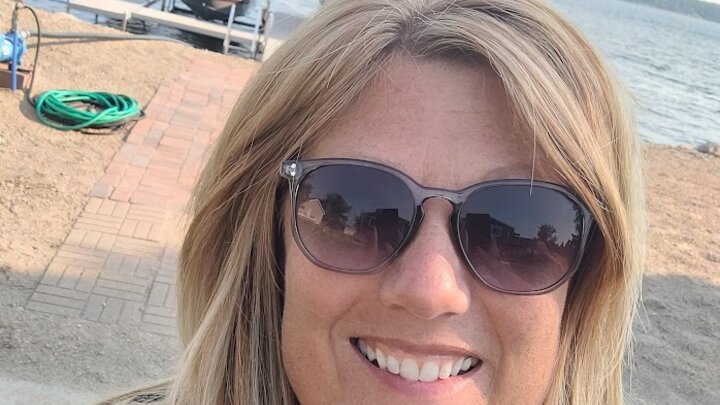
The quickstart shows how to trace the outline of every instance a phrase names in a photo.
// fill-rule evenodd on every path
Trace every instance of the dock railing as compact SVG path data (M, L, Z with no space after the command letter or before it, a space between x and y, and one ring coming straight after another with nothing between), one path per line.
M255 17L252 23L252 31L241 30L235 27L237 6L233 2L226 27L214 22L201 20L196 18L177 14L172 12L175 6L175 0L150 0L143 4L139 4L118 0L67 0L67 10L68 14L73 9L94 13L96 22L99 14L120 20L123 31L127 30L127 24L130 19L135 19L146 22L151 22L199 34L205 35L223 40L223 51L226 55L230 49L240 49L249 52L251 57L255 58L262 44L262 33L263 23L267 16L270 4L270 0L262 0L256 4ZM160 1L162 1L160 9L149 8ZM232 43L247 44L247 46L234 46Z

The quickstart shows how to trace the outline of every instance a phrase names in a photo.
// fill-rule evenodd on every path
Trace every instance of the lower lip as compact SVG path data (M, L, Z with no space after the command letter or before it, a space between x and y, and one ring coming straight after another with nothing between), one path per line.
M468 373L458 376L451 377L447 379L441 379L431 382L409 381L399 375L395 375L372 364L368 360L359 350L356 346L350 343L354 350L358 358L367 368L374 375L384 384L405 395L413 397L421 397L425 399L437 399L445 397L449 397L462 390L470 384L473 384L473 377L477 375L482 368L482 363L479 364Z

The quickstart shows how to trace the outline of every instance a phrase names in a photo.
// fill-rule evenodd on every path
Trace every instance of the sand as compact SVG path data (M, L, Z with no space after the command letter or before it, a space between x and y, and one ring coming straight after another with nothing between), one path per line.
M27 311L23 307L87 200L87 194L123 141L123 134L89 136L71 132L61 133L41 126L20 95L0 90L0 386L0 396L19 388L37 392L43 387L56 398L60 391L65 399L84 398L120 387L127 387L170 374L178 352L174 339L128 329ZM645 307L636 325L635 360L626 384L634 402L653 404L720 403L720 235L720 158L680 148L645 145L645 156L650 230L644 296ZM41 70L35 89L66 88L123 92L146 104L162 81L181 75L190 58L209 58L229 64L254 63L170 43L143 42L121 43L47 44L42 50ZM46 29L58 31L117 31L87 24L67 15L39 12ZM9 17L11 1L0 0L0 10ZM23 26L31 27L29 18L23 18Z
M680 148L645 145L645 166L649 227L646 272L643 293L644 308L635 326L636 339L634 368L628 386L638 403L659 404L720 404L720 282L720 158Z

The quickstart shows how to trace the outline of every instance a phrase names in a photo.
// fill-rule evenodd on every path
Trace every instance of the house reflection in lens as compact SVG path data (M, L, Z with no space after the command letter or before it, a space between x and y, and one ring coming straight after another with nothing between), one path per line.
M392 208L385 208L383 209L378 209L371 213L363 213L356 217L355 228L365 244L373 244L377 247L377 251L382 254L389 255L400 245L409 231L410 225L410 221L400 217L398 209Z
M478 273L489 283L500 288L510 290L533 290L545 288L555 283L568 271L576 254L581 226L575 227L576 233L566 240L559 240L555 227L549 224L539 224L535 235L529 234L521 235L515 227L489 215L469 213L459 220L463 246L470 261ZM530 228L527 223L522 223L521 227L525 229Z
M297 210L298 229L301 240L307 249L315 258L324 263L347 270L364 270L374 267L388 258L402 242L410 229L410 220L401 217L397 208L381 208L371 212L366 212L351 216L352 207L341 194L332 193L321 199L313 198L299 203Z
M319 199L311 199L303 203L298 207L297 214L299 219L309 220L319 226L322 222L325 212Z

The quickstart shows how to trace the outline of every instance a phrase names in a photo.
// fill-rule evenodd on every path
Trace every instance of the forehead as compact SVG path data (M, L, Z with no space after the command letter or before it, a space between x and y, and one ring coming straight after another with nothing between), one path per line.
M533 162L533 147L531 137L521 133L515 124L512 111L500 79L490 67L456 65L400 58L388 65L360 100L342 116L302 158L359 158L387 164L401 170L425 186L458 189L485 180L505 178L531 178ZM547 166L537 154L535 161L535 178L549 180Z

